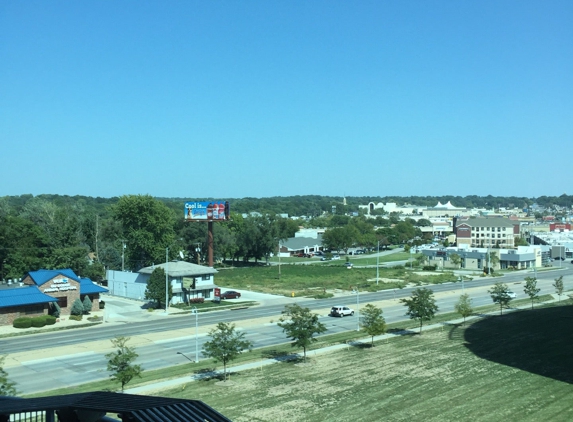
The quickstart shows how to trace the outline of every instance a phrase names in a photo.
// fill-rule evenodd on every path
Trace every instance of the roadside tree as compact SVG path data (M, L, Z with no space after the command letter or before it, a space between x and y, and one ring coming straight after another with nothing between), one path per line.
M512 299L509 294L509 290L507 285L505 283L497 282L488 292L491 296L493 302L500 305L500 315L504 314L503 313L503 307L508 305Z
M423 254L417 254L414 259L415 261L418 266L424 266L427 260L427 257Z
M531 301L531 306L533 310L533 304L534 300L538 300L539 298L538 293L540 292L540 288L537 288L537 281L535 277L526 277L525 280L524 292L530 297Z
M367 304L362 310L362 320L361 324L362 330L371 336L371 347L374 347L373 340L373 336L381 335L385 333L387 329L386 323L384 317L382 316L383 312L382 309L375 306L371 304Z
M164 303L166 295L166 275L164 269L160 267L156 267L153 271L150 277L147 282L147 286L145 292L145 299L155 301L157 309L161 308ZM168 301L170 301L172 297L172 288L171 283L167 283L168 293L167 291ZM167 304L164 305L167 307Z
M468 294L462 294L459 299L459 300L455 305L455 311L463 317L463 325L465 325L465 319L473 313L473 308L471 302L472 301Z
M142 369L140 365L135 365L133 362L137 359L138 355L135 351L134 347L127 346L127 342L131 339L128 337L119 336L110 340L113 346L118 348L116 351L106 354L104 358L108 359L107 370L111 373L110 378L115 382L119 382L121 386L121 392L123 393L125 386L135 377L141 377Z
M326 327L318 319L318 315L311 312L310 308L304 308L296 304L291 305L286 305L279 320L278 326L282 328L284 333L293 341L292 344L293 347L303 347L304 359L306 361L306 350L312 343L318 341L313 337L317 334L320 334L326 331Z
M461 259L460 255L453 253L449 257L452 264L459 268L459 267L461 263Z
M5 356L0 356L0 396L17 396L19 392L17 391L16 387L16 383L10 380L9 380L7 372L3 368Z
M561 276L553 280L556 282L553 284L552 284L555 289L555 290L559 297L559 302L560 300L564 290L563 277L564 276Z
M253 345L249 340L244 339L245 333L241 332L239 333L235 331L235 325L232 323L219 322L216 327L210 330L208 334L211 339L203 344L203 353L208 357L212 358L217 362L223 363L224 371L224 381L227 381L227 364L235 359L245 350L251 350Z
M432 290L425 288L418 288L413 291L411 298L404 298L399 300L407 307L406 315L408 315L411 319L419 321L420 325L420 334L422 334L423 321L429 321L434 318L435 314L438 310L438 308Z
M81 320L81 316L84 314L84 306L82 302L78 297L73 303L70 312L71 316L73 316L80 317Z

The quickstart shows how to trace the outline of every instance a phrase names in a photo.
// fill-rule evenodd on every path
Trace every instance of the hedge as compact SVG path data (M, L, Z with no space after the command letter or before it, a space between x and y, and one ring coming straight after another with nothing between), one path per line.
M30 328L32 325L32 318L28 317L19 317L21 318L16 318L13 322L13 327L16 328L22 328L22 329L26 328Z
M39 317L35 317L31 318L31 325L36 328L43 327L46 325L46 321L44 316L37 316Z

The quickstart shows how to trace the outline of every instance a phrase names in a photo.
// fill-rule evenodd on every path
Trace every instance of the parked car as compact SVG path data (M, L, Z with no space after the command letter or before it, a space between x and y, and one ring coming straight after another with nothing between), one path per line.
M335 306L331 308L330 315L336 317L353 316L354 314L354 310L348 307L344 306Z
M349 262L346 262L345 265L347 268L351 268L353 267L353 263Z
M331 259L334 260L340 260L340 256L338 255L333 255Z
M238 292L234 291L226 291L220 295L220 298L223 299L231 299L240 298L241 296L242 295Z

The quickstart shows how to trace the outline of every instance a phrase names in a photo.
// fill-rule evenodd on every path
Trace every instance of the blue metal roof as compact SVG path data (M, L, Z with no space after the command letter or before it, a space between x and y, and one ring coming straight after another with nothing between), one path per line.
M41 292L37 286L28 286L24 287L19 287L0 289L0 308L38 304L53 302L57 302L57 299Z
M67 268L69 269L51 270L41 269L36 271L32 271L28 273L36 285L40 286L56 277L56 276L61 275L72 279L80 283L80 278L72 271L74 270Z
M80 294L83 295L88 294L103 293L107 293L108 291L109 290L96 284L90 279L88 278L82 278L80 281Z

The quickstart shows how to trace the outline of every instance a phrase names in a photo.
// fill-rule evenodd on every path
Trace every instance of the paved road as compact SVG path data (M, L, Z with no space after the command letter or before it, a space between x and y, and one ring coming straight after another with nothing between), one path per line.
M285 298L280 303L233 311L212 312L199 315L200 334L195 337L195 319L191 316L168 315L163 318L125 324L105 324L87 329L52 332L44 334L0 339L2 354L10 354L26 351L19 365L6 368L10 378L18 383L18 388L26 394L98 380L107 378L105 353L109 351L102 344L109 346L109 339L121 335L137 339L138 362L145 370L158 369L182 363L186 357L190 360L195 360L196 352L201 359L200 351L206 338L206 328L220 321L234 322L257 347L261 347L285 343L287 340L279 327L274 323L284 308ZM328 308L335 304L345 304L358 309L357 302L361 305L378 301L383 308L386 321L390 323L406 319L403 306L398 299L410 295L412 289L397 290L348 296L329 300L292 300L321 314L320 320L327 326L328 334L358 329L358 312L354 317L334 318L327 316ZM451 312L461 293L461 283L432 286L441 311ZM492 303L486 288L499 279L481 278L464 284L464 289L472 296L474 307ZM554 292L553 279L563 274L566 290L573 289L572 268L556 271L537 273L542 294ZM525 298L522 282L527 273L510 274L501 279L521 298ZM48 347L52 353L45 354Z

